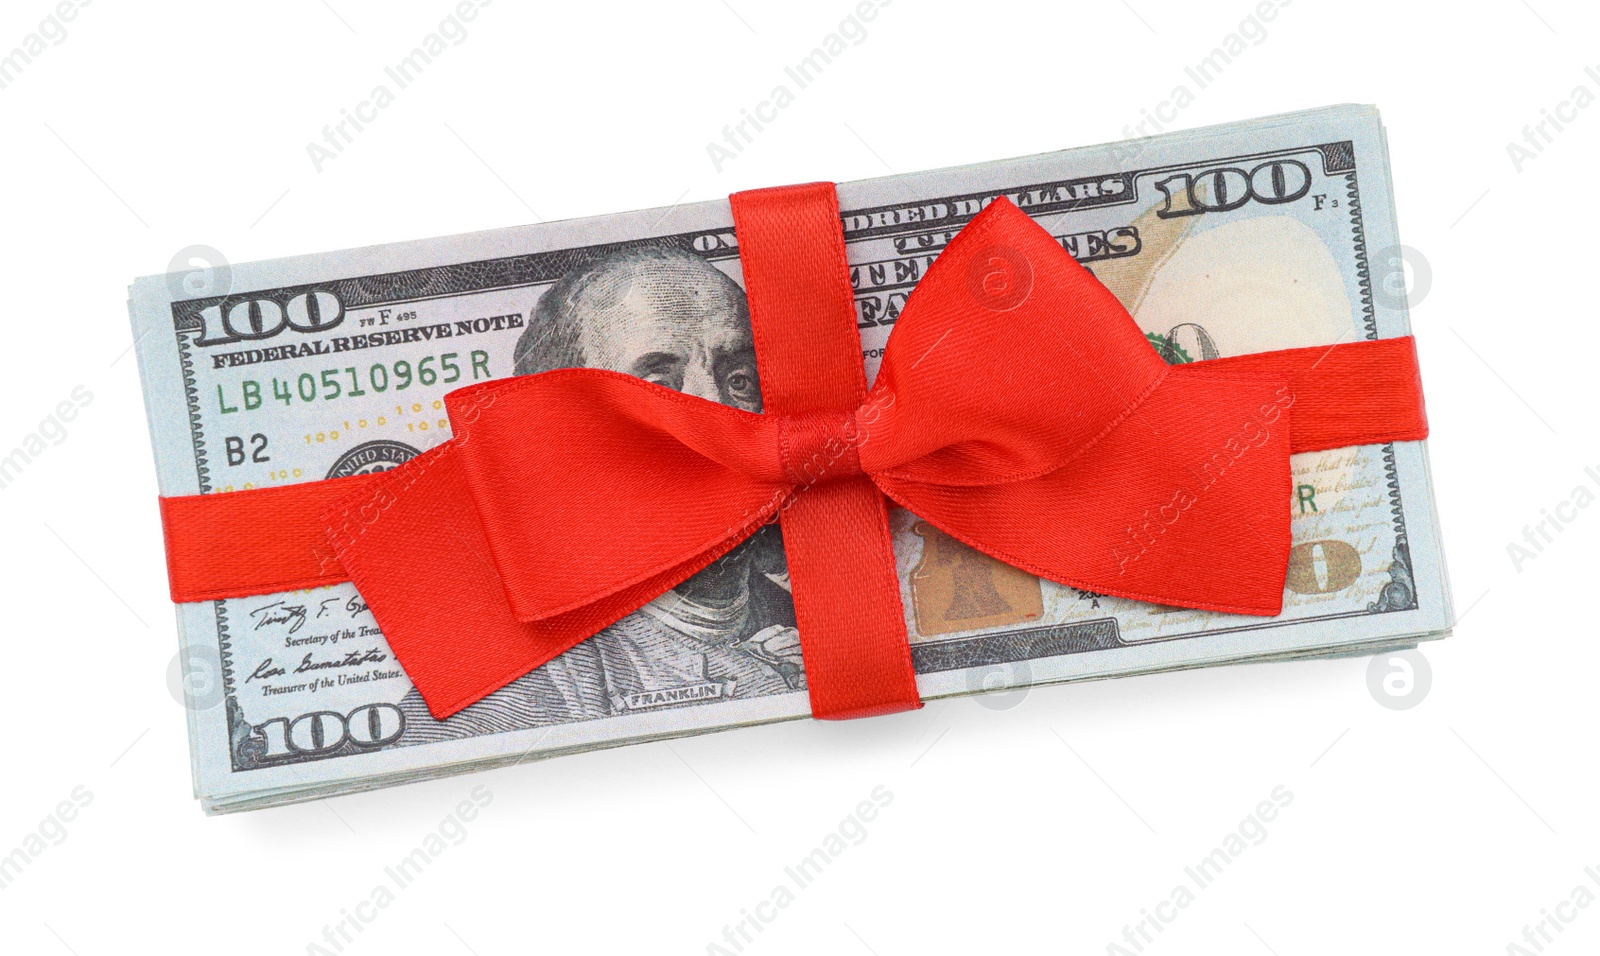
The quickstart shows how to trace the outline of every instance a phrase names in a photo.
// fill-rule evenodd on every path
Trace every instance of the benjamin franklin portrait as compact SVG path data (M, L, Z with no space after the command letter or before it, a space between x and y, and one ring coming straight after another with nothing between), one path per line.
M419 743L634 712L793 691L805 686L780 530L769 524L720 560L626 618L445 721L434 721L414 689L402 703L408 727L401 743ZM645 246L610 254L571 269L540 297L514 353L518 375L569 367L601 368L626 373L694 396L756 412L761 411L761 395L745 293L727 276L697 255L659 246ZM649 536L653 529L640 526L635 533Z

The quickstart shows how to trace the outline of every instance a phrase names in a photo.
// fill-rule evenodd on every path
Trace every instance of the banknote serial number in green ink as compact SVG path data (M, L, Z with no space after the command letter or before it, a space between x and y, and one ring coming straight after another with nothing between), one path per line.
M297 402L304 404L403 391L415 386L426 387L492 378L488 352L473 349L467 356L467 367L463 368L461 353L454 352L425 357L414 362L404 359L361 366L324 369L317 373L305 372L295 377L273 377L269 380L246 379L231 387L217 384L216 393L220 413L229 414L258 409L271 400L291 405Z

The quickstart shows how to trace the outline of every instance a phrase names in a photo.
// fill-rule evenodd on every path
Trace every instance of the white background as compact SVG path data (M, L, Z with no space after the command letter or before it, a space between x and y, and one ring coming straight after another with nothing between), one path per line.
M1251 10L1249 1L897 2L720 175L705 150L850 11L850 2L497 3L337 159L316 173L305 149L450 10L449 0L292 0L257 4L95 2L0 95L0 449L10 450L79 384L95 396L67 434L0 493L4 578L0 640L0 856L10 851L80 784L94 801L16 882L0 890L0 952L304 953L478 785L494 800L454 845L344 950L350 953L705 952L880 784L894 801L744 952L896 955L956 951L1104 953L1280 784L1294 797L1267 832L1144 949L1148 954L1499 953L1568 896L1600 858L1596 807L1595 580L1600 508L1590 508L1518 573L1506 549L1596 468L1594 242L1600 104L1587 108L1518 173L1505 148L1600 67L1600 10L1578 2L1499 0L1460 4L1296 1L1180 115L1180 128L1348 101L1378 103L1389 131L1401 235L1429 264L1432 285L1413 307L1433 429L1431 452L1460 625L1453 639L1425 646L1433 687L1416 708L1392 712L1368 693L1367 660L1248 666L1035 690L1003 710L967 698L871 722L793 724L602 753L266 812L206 819L192 800L183 712L167 686L177 641L162 566L154 480L124 301L133 276L164 271L179 248L205 242L238 261L720 197L743 188L825 178L842 181L1119 139ZM53 9L48 0L7 0L0 12L2 54ZM1600 904L1579 911L1545 952L1592 952L1600 943Z

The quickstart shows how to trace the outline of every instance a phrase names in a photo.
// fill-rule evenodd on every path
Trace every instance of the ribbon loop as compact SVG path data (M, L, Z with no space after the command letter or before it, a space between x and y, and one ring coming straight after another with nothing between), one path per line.
M872 395L894 395L885 424L862 449L865 467L907 480L976 486L1016 480L1051 472L1083 452L1159 385L1169 370L1117 299L1049 234L1009 200L997 199L957 234L933 262L904 307L887 344Z

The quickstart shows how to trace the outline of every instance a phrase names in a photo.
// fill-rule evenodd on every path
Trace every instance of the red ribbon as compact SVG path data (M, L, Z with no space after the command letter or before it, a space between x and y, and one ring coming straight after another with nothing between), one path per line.
M445 397L456 438L385 474L284 489L163 500L174 601L282 590L278 585L353 580L434 716L445 717L554 657L703 569L774 517L781 519L813 714L832 719L919 707L884 496L961 541L1015 567L1069 586L1166 605L1257 615L1279 614L1289 553L1290 453L1426 437L1427 429L1412 339L1389 339L1166 366L1117 300L1010 201L998 199L954 237L917 286L899 318L870 391L864 379L838 208L831 183L737 193L732 200L766 414L731 408L609 371L572 368L468 387ZM218 570L204 557L239 513L292 515L266 562ZM311 541L304 513L319 508L337 559Z

